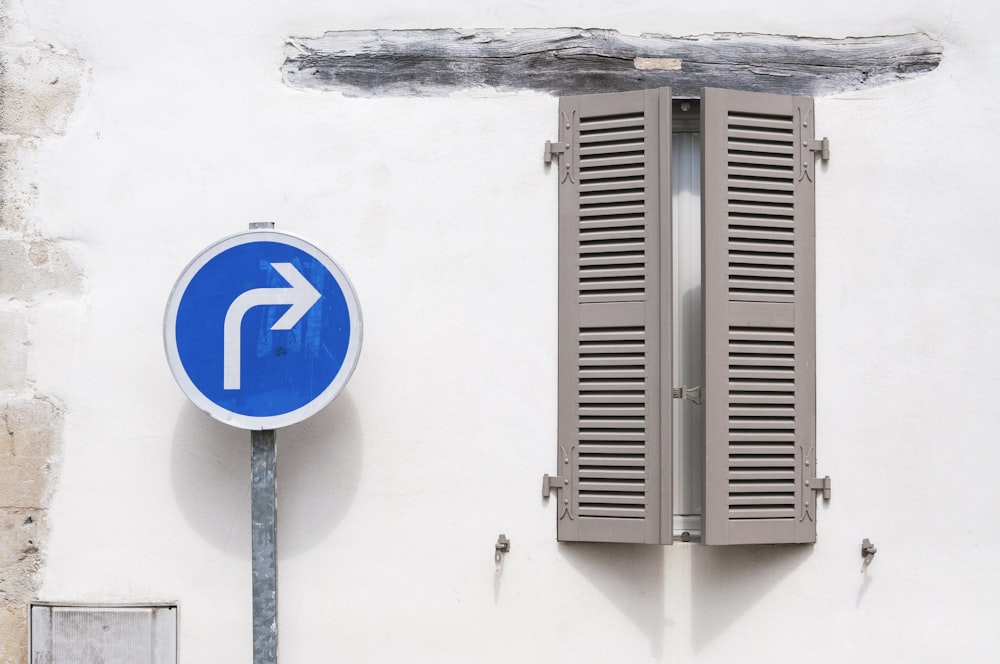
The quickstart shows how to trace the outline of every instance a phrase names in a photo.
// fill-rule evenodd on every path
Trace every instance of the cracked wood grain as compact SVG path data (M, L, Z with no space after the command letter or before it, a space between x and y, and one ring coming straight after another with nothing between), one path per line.
M443 96L460 89L491 88L500 91L531 91L560 95L612 92L671 86L676 97L698 97L703 86L815 96L828 95L886 85L934 71L942 59L941 45L925 33L836 39L758 34L716 34L690 37L628 36L612 30L560 28L556 29L482 29L466 31L452 29L333 31L316 38L288 38L289 55L282 67L284 82L293 88L338 91L348 96Z

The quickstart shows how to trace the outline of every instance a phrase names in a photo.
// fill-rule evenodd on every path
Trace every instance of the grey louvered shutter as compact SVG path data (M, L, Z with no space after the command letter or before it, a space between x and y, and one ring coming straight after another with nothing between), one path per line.
M671 532L670 366L670 253L667 249L670 238L670 90L665 89L567 98L560 99L560 146L569 146L559 159L559 276L558 539L565 541L669 543Z
M706 488L703 535L707 544L815 542L815 492L807 484L815 475L815 357L813 99L808 98L705 89L702 100L703 172L703 257L705 336Z

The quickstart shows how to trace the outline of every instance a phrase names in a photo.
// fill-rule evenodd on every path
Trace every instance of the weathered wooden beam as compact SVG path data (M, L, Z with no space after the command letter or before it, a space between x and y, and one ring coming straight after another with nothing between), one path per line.
M561 28L557 29L485 29L462 31L453 29L334 31L317 38L289 38L290 53L282 68L285 83L293 87L337 91L349 96L441 96L462 88L490 87L500 91L530 90L558 95L612 92L672 85L676 97L697 97L702 86L817 96L884 85L930 72L938 66L942 56L941 44L924 33L835 39L756 34L717 34L678 38L653 35L629 36L612 30Z

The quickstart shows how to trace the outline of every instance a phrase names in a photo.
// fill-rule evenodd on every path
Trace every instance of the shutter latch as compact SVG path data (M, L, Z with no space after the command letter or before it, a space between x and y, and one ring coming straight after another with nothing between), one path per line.
M817 491L822 491L823 500L830 500L831 496L831 479L829 475L822 478L814 478L805 480L804 485L809 489Z
M550 164L554 156L563 154L570 149L570 145L567 143L545 141L545 148L543 157L546 164Z
M544 498L549 498L551 490L557 490L565 488L569 483L569 479L558 476L551 476L546 473L543 477L543 483L542 494Z
M672 398L688 400L696 404L702 404L702 390L701 386L696 386L694 387L686 387L672 388Z
M830 157L830 143L828 138L826 137L820 139L813 139L804 141L806 149L815 152L819 152L822 160L824 161L828 161Z

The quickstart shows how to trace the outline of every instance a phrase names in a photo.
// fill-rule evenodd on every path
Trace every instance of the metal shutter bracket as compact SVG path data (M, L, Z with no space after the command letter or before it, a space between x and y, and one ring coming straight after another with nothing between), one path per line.
M567 143L563 143L548 141L546 140L543 158L545 163L547 164L551 163L554 156L563 154L570 149L570 145Z
M546 140L543 156L545 164L550 165L555 157L559 157L560 167L560 183L568 180L573 181L571 170L571 163L572 147L569 142L554 142ZM569 132L572 126L564 114L563 119L565 132Z
M827 501L831 499L831 479L829 475L822 478L814 478L805 480L804 485L809 489L822 492L823 499Z
M829 138L825 137L821 139L811 139L803 141L803 147L808 150L814 152L819 152L822 160L827 162L830 158L830 143Z
M546 473L543 477L543 481L542 496L549 499L551 490L560 490L568 486L570 479L559 476L551 476Z

